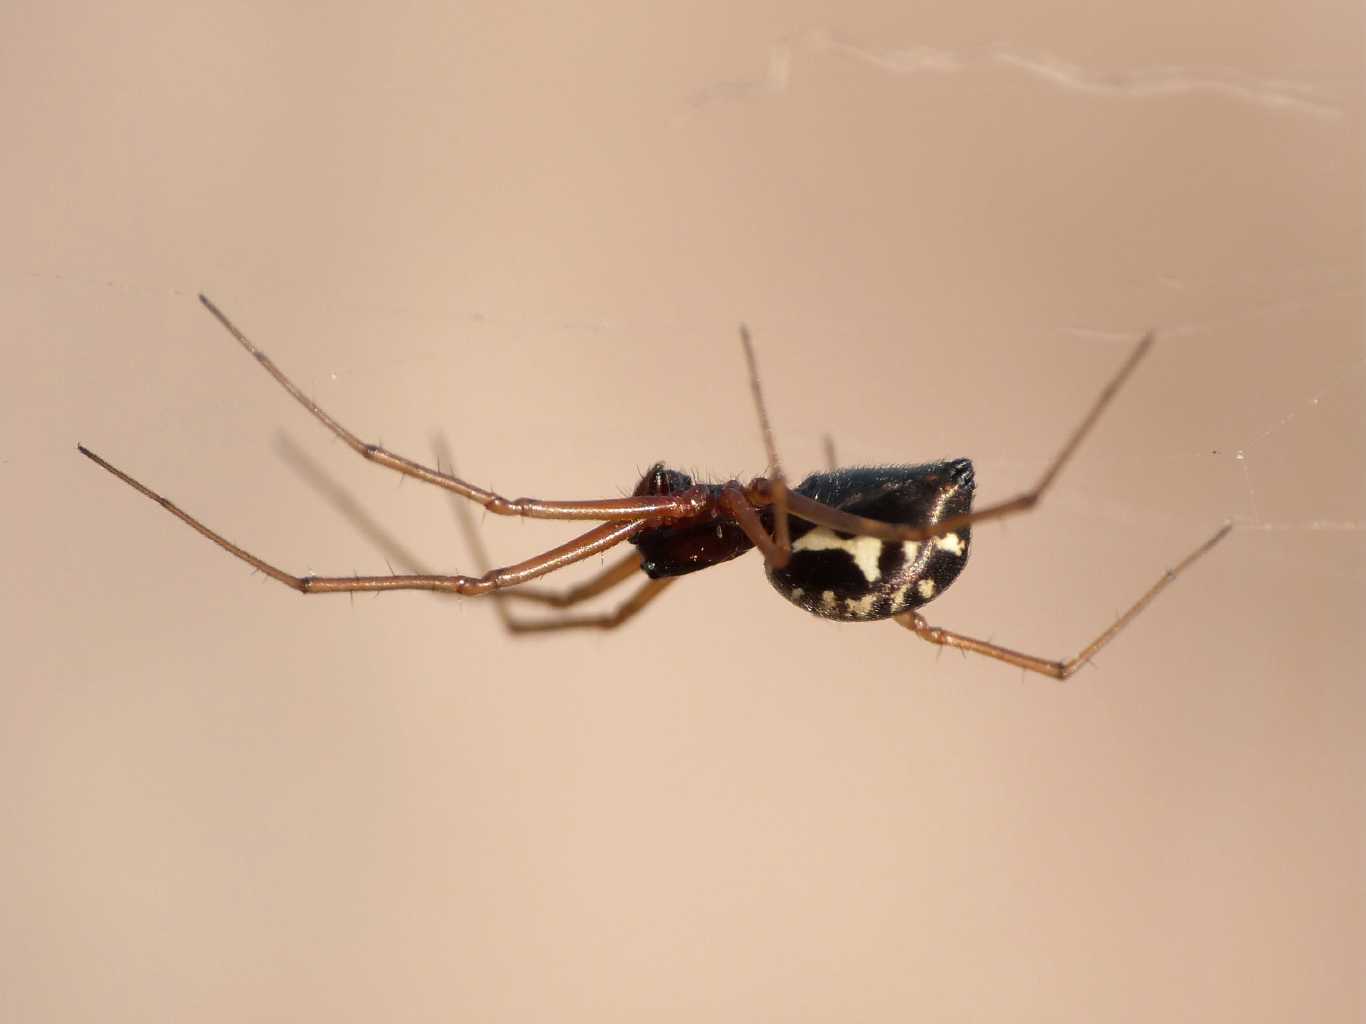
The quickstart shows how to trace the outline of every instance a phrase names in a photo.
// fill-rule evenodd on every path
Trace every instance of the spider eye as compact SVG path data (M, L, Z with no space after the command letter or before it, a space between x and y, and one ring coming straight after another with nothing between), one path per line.
M634 496L651 496L677 494L693 486L692 478L682 473L665 467L663 463L655 463L643 476L634 491Z

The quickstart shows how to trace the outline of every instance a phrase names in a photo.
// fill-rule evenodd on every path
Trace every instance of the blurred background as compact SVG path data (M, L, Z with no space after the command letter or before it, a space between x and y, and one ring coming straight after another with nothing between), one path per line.
M1362 349L1362 11L1358 3L1205 5L1157 4L591 4L549 10L502 4L8 4L0 14L6 187L0 200L3 683L0 986L10 1020L1239 1020L1358 1020L1362 1005L1366 353ZM1068 684L933 648L894 626L818 622L775 595L754 555L682 581L625 630L512 640L489 602L404 594L303 599L235 562L75 453L82 441L263 557L299 573L475 568L446 496L360 461L288 399L195 302L202 289L330 411L363 437L426 461L444 437L465 477L510 495L592 499L624 493L655 459L719 479L765 470L736 329L753 328L781 454L794 477L822 467L827 433L846 464L972 456L983 501L1028 487L1144 329L1161 341L1037 512L977 530L970 571L926 612L936 623L1052 658L1076 651L1181 555L1231 518L1235 533ZM571 525L486 519L481 535L498 562L516 561L572 536Z

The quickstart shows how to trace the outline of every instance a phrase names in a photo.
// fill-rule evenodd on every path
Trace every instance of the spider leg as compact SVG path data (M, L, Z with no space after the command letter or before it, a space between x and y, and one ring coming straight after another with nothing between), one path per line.
M759 543L754 533L746 526L746 531L761 549L766 560L777 569L787 565L791 555L790 525L787 517L789 492L781 466L763 395L752 341L747 326L742 324L740 328L741 338L749 372L751 389L757 410L769 465L768 491L774 510L774 535L770 544Z
M968 525L1006 517L1032 509L1041 499L1071 456L1153 343L1154 335L1150 332L1139 341L1128 358L1100 394L1080 424L1074 430L1033 488L1017 496L971 512L946 518L929 527L892 524L844 512L790 491L785 497L790 512L802 519L828 528L851 534L891 540L921 541L944 535ZM774 497L764 493L764 488L752 486L754 500L776 504Z
M536 603L556 609L566 609L604 593L636 575L640 570L642 558L638 551L632 551L580 584L563 590L549 590L531 587L511 589L494 593L495 607L503 628L509 633L516 635L581 628L612 629L622 625L640 611L661 592L671 579L647 580L632 596L609 613L587 616L562 615L544 619L530 620L514 616L504 602L513 599ZM468 504L452 496L452 509L481 570L489 567L490 559ZM437 464L452 465L448 443L440 435L435 441Z
M790 540L782 530L783 536L770 536L742 487L733 481L723 486L718 503L720 508L730 516L760 551L768 563L778 568L787 564L791 554ZM785 514L780 520L786 522ZM773 507L779 507L776 501Z
M317 458L286 434L281 434L276 441L277 453L289 467L329 505L344 517L368 544L382 556L391 572L397 565L403 572L432 573L426 558L407 546L374 517L349 488L331 475Z
M832 436L828 434L823 436L823 448L827 470L831 472L837 471L839 467L837 460L835 444Z
M334 434L364 458L398 472L448 490L480 504L489 511L500 515L552 519L630 520L652 515L680 516L701 510L701 497L694 495L631 497L594 501L547 501L531 498L509 499L362 440L334 419L287 377L211 300L201 294L199 298L202 304L287 392Z
M498 594L500 598L512 598L560 609L566 609L597 596L634 576L641 568L642 558L639 552L633 550L589 579L567 589L551 590L536 588L521 588ZM453 496L451 500L452 512L480 571L487 571L492 563L469 505ZM437 465L454 467L449 443L442 434L433 439ZM500 615L507 625L508 615L500 607Z
M605 630L617 628L629 620L662 593L676 578L659 578L645 581L633 595L610 612L596 615L568 615L538 620L521 619L508 614L501 601L497 602L504 628L510 633L518 635L586 628ZM512 598L526 596L516 589L497 593L496 598Z
M568 609L602 594L635 577L640 570L641 558L638 552L633 551L616 561L582 583L560 590L551 590L539 588L519 588L498 594L500 601L510 599L538 604L556 609ZM480 558L480 565L487 566L487 559Z
M580 584L561 590L550 590L538 588L519 588L500 591L493 595L500 619L507 630L513 633L538 632L580 626L611 628L619 625L645 606L670 579L652 580L646 582L635 595L609 614L584 617L565 616L541 621L530 621L517 618L507 611L504 601L519 600L561 610L571 608L606 592L633 577L640 571L641 558L638 552L631 552ZM480 542L473 545L479 553L478 563L484 568L489 564Z
M1066 679L1082 666L1086 664L1187 568L1211 549L1231 531L1232 524L1228 523L1166 573L1104 631L1073 657L1065 661L1048 660L930 625L917 611L911 611L894 616L896 621L928 642L990 657L1024 669L1061 680Z
M83 446L77 446L81 453L162 507L218 546L266 575L303 594L398 590L421 590L451 592L475 596L514 586L604 551L629 538L646 525L645 519L607 522L560 546L521 562L489 571L480 576L420 574L339 577L317 576L294 576L261 559L223 537L177 506Z

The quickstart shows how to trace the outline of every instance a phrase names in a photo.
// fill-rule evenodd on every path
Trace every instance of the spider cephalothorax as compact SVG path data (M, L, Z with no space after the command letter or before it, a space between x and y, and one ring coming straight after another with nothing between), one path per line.
M740 331L770 467L770 477L705 485L659 463L646 472L630 497L596 500L510 499L359 439L311 400L202 294L201 302L273 378L327 428L360 455L387 468L449 490L495 514L539 519L596 521L601 523L574 539L526 560L477 575L420 573L371 576L295 576L246 551L84 447L78 450L231 554L300 593L425 590L519 598L562 610L598 595L643 571L648 579L611 613L527 621L514 618L499 604L506 627L518 633L587 627L614 628L638 613L677 577L735 558L755 546L762 551L770 583L790 601L814 615L845 621L891 618L928 642L971 651L1056 678L1066 678L1087 661L1184 569L1229 532L1228 524L1162 577L1102 634L1068 661L1047 660L928 624L917 610L949 586L967 563L971 524L1031 510L1151 344L1153 336L1144 337L1030 492L972 511L974 473L968 459L913 465L849 468L813 474L791 489L784 480L764 405L748 332ZM580 585L559 593L520 586L528 581L603 552L628 540L637 549Z
M644 474L634 492L634 496L661 496L678 495L696 488L707 497L707 505L699 515L644 528L630 540L640 550L642 571L653 580L681 576L730 560L750 550L755 545L733 520L726 518L720 507L723 485L696 485L690 476L657 463Z

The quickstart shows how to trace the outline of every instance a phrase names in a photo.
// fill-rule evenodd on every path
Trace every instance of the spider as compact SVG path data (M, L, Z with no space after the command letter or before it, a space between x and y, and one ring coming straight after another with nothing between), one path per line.
M81 444L81 453L256 570L304 594L401 590L421 590L517 597L563 610L604 592L643 571L648 579L611 613L525 622L503 615L513 632L619 627L656 599L676 578L732 559L756 547L763 555L769 582L789 601L813 615L841 621L893 620L928 642L990 657L1033 672L1064 680L1084 665L1180 574L1230 532L1229 522L1172 568L1096 638L1068 660L1048 660L929 624L918 609L943 592L967 564L972 525L1032 510L1154 342L1151 332L1140 340L1030 491L973 512L973 463L964 458L914 465L831 468L789 486L781 469L759 381L753 346L747 329L741 326L741 339L771 475L747 482L701 483L658 462L645 473L630 496L598 500L509 499L358 438L308 397L205 295L200 302L277 382L319 421L366 460L445 489L496 514L541 519L597 521L601 523L572 540L527 560L478 575L295 576L244 550ZM585 583L563 592L510 589L626 542L636 549Z

